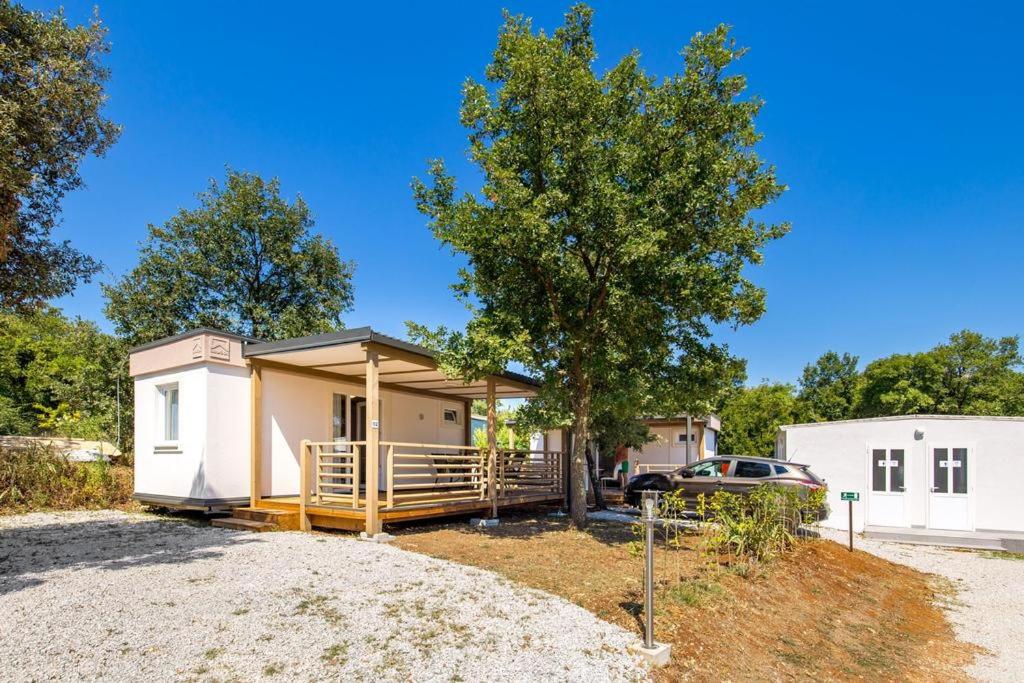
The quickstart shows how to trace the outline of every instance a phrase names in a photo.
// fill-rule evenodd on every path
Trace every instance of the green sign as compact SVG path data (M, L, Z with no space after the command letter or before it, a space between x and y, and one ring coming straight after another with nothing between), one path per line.
M841 501L859 501L859 492L843 491L841 494Z

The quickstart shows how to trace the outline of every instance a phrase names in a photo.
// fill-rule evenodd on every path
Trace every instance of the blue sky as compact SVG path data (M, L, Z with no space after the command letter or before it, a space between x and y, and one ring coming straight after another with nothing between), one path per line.
M725 21L750 52L739 68L749 76L750 91L767 100L759 124L766 137L760 151L792 189L764 215L793 223L792 233L767 249L765 264L749 276L768 291L768 313L752 327L720 331L715 338L749 361L750 380L795 381L803 365L827 349L854 352L866 360L896 352L925 349L966 326L994 336L1019 334L1023 317L1024 136L1020 132L1024 99L1018 29L1024 18L1019 7L960 3L739 3L596 3L595 34L601 71L635 47L649 73L665 75L680 69L678 52L692 34ZM387 3L148 3L99 1L112 43L109 115L124 126L123 138L103 159L88 159L82 171L88 187L67 197L60 236L104 261L107 280L132 268L148 223L162 223L180 207L191 207L210 177L223 177L225 165L280 178L287 195L301 193L315 213L317 229L334 239L344 257L356 260L355 305L345 323L402 335L406 319L461 326L468 315L447 290L458 263L433 240L410 198L409 183L431 157L443 156L462 177L471 177L457 116L460 83L469 75L480 77L493 49L502 7L534 17L536 26L557 27L565 7L548 2ZM103 299L95 283L58 302L67 312L101 321ZM71 19L85 21L95 1L63 3ZM58 3L28 2L29 7L52 10Z

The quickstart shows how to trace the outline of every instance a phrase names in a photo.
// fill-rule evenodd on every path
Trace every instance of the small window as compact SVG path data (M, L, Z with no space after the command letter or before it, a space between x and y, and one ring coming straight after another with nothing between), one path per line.
M780 465L773 465L773 468L776 475L785 475L788 473L788 469L784 466Z
M158 387L160 410L160 433L163 441L168 442L178 441L179 435L179 392L178 383Z
M458 409L450 408L443 408L442 413L443 423L449 425L461 425L460 411Z
M332 401L332 439L336 441L347 438L347 428L346 409L347 399L346 395L334 393Z
M771 466L766 463L753 462L740 460L737 464L735 472L733 476L740 478L761 478L770 476L772 472Z
M677 433L677 443L685 444L687 441L685 432ZM690 438L690 443L695 442L696 438L696 433L691 431Z

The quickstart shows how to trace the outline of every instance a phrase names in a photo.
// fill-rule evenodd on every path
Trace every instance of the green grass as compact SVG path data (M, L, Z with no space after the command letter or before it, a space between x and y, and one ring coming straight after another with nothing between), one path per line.
M56 510L88 508L122 507L130 504L133 487L131 468L101 462L83 463L69 461L55 449L34 444L24 446L0 447L0 513L13 513L37 510Z
M990 559L1003 559L1020 561L1024 561L1024 553L1001 550L997 551L985 551L981 553L983 557Z
M667 597L678 604L689 606L699 606L724 594L724 588L717 583L702 579L688 579L670 587L666 591Z

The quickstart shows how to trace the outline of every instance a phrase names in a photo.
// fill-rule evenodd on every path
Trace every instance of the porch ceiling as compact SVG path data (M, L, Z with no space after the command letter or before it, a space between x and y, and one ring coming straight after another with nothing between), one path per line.
M266 365L279 364L305 370L313 374L328 373L352 380L365 381L366 350L371 349L377 351L379 359L379 381L382 389L398 389L412 392L463 399L486 399L487 380L483 379L470 383L449 379L438 369L433 352L428 349L377 333L367 327L315 336L272 342L247 344L243 352L246 358L262 360ZM494 376L497 398L527 398L536 395L537 384L531 378L513 373L503 373Z

